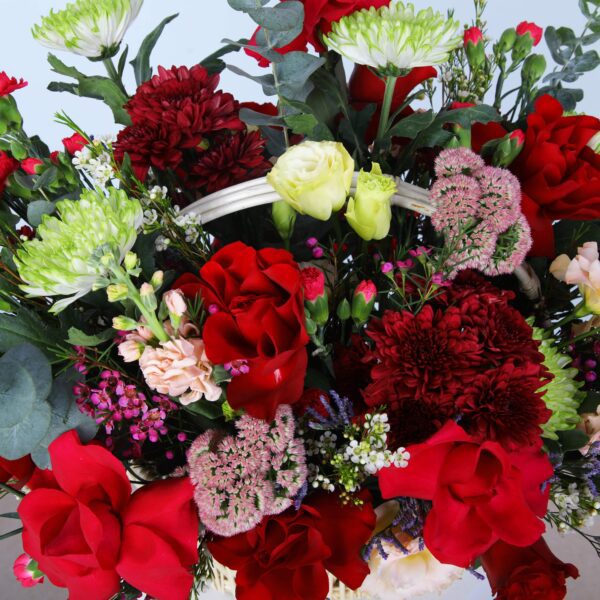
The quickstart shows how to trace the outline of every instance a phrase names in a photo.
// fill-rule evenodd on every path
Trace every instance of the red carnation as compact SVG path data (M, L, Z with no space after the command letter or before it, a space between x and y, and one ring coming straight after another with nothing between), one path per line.
M265 141L258 131L248 132L244 131L234 135L224 136L218 139L213 147L200 155L198 161L192 168L192 178L194 185L210 194L230 186L264 176L273 166L265 157Z
M19 162L10 156L6 153L0 150L0 194L5 190L7 180L11 174L15 172L19 167Z
M540 538L544 530L544 523L538 517L545 515L550 487L542 492L542 486L553 474L553 468L546 454L540 449L532 448L509 455L498 443L487 441L480 444L453 421L449 421L443 428L425 443L408 447L410 458L407 468L388 467L379 471L379 484L384 498L408 496L432 501L432 509L426 517L423 535L426 546L441 562L467 567L480 555L500 540L522 547L530 545Z
M19 89L26 87L28 83L22 79L18 80L14 77L9 77L4 71L0 71L0 98L8 95Z
M131 486L124 467L109 451L97 444L82 445L75 431L68 431L50 445L53 471L37 471L28 483L32 490L21 502L18 509L23 525L23 547L54 585L68 588L71 600L106 600L121 590L121 578L150 595L166 600L187 600L193 583L191 569L197 561L198 519L193 499L193 489L188 478L174 479L151 483L131 495Z
M566 577L578 578L579 573L576 567L569 563L565 563L554 555L543 538L541 538L531 546L521 548L499 541L483 554L481 559L493 592L497 596L497 600L563 600L567 596Z
M28 483L35 469L35 466L29 455L16 460L8 460L0 457L0 482L5 484L9 483L14 488L19 489Z
M521 36L528 34L530 35L533 41L533 46L537 46L541 40L543 33L543 28L539 27L539 26L532 22L522 21L516 28L516 33Z
M386 312L381 320L372 320L366 333L374 342L374 347L365 358L376 363L371 370L372 383L363 392L365 402L370 406L387 405L389 414L392 440L395 445L405 445L426 439L456 412L455 399L467 380L472 378L477 368L483 361L483 348L476 331L463 327L460 313L454 306L445 311L437 310L428 305L416 315L409 312Z
M465 30L463 40L465 48L469 43L476 45L483 41L483 33L479 28L475 26Z
M325 277L323 271L316 267L306 267L301 270L302 286L303 286L305 301L313 302L325 294Z
M352 589L358 589L369 572L369 568L361 556L361 550L373 533L376 519L371 505L369 493L364 490L358 496L364 502L359 506L341 502L337 494L319 493L308 497L297 512L293 507L280 515L267 517L252 531L226 538L218 538L207 544L209 550L218 562L236 571L236 597L240 600L279 600L285 590L285 600L325 600L329 592L328 571Z
M81 151L89 143L87 139L77 132L69 137L62 138L62 142L66 152L72 156L74 156L77 151Z
M600 119L586 115L564 116L562 104L547 94L536 102L534 112L528 116L525 146L511 168L521 183L523 194L523 211L531 225L535 243L532 252L536 255L554 256L554 240L552 222L559 219L580 220L600 220L600 155L587 145L592 137L600 131Z
M37 174L37 166L43 165L43 161L36 158L31 157L25 159L20 162L20 167L26 174L33 175Z
M459 409L462 415L461 424L470 434L480 441L489 440L499 442L505 449L538 444L541 433L540 425L546 422L552 413L546 406L542 398L543 394L538 391L540 387L540 365L528 363L521 367L509 362L497 369L487 370L468 382L457 403Z
M210 313L204 327L203 334L208 358L216 365L246 360L249 373L234 377L227 387L227 398L233 408L246 410L251 416L271 421L279 404L295 404L301 396L307 364L305 318L302 285L299 267L289 252L270 248L257 250L237 241L221 249L200 269L200 277L189 274L180 278L173 286L189 297L201 295Z

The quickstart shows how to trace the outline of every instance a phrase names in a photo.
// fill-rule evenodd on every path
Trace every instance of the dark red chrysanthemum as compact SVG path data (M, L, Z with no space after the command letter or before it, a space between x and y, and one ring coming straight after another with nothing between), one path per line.
M206 134L227 130L240 130L245 127L238 117L238 106L233 95L216 90L219 80L219 74L209 75L204 67L197 65L189 69L185 67L173 67L169 70L159 66L157 75L140 86L126 108L134 124L169 126L178 130L181 136L181 147L193 148L199 145Z
M177 129L159 125L133 125L124 129L119 132L114 148L115 159L119 164L123 161L125 154L129 155L135 174L140 180L144 180L150 167L162 170L179 168L183 160L183 153L181 149L181 134Z
M263 176L269 171L272 165L265 157L265 141L257 131L251 132L242 132L238 134L221 138L217 142L214 147L201 154L192 171L192 178L196 186L208 193L212 193L233 185L239 183Z
M9 77L4 71L0 71L0 97L8 95L19 89L23 88L29 84L22 79L18 80L14 77Z
M542 398L543 394L538 391L541 383L539 365L530 362L520 367L509 361L497 369L485 371L470 381L465 383L466 387L457 402L457 406L462 415L461 424L470 434L482 441L489 440L498 442L506 448L512 449L524 446L534 445L539 441L541 433L540 425L546 422L551 415Z
M381 320L373 322L366 334L375 342L373 350L365 357L378 363L371 370L372 383L364 390L365 402L370 406L387 405L392 425L392 436L396 444L405 445L421 441L455 413L455 400L465 381L472 377L483 360L482 347L475 332L463 329L459 310L452 307L444 311L436 310L427 304L417 316L405 311L400 313L388 311Z

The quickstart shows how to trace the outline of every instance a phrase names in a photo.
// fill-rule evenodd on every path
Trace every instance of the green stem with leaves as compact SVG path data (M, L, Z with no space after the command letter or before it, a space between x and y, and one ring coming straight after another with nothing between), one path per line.
M119 88L125 95L128 95L121 78L113 62L112 58L107 58L102 61L110 78Z
M397 79L395 76L387 76L385 84L385 89L380 119L377 134L377 139L381 141L388 129L390 113Z

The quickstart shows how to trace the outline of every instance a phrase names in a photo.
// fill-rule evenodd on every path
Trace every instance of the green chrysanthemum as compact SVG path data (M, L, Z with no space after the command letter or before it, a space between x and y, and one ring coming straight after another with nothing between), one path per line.
M136 241L138 227L142 224L143 212L140 203L135 199L129 198L124 191L111 188L108 197L100 190L86 190L78 201L64 200L57 203L58 218L54 216L45 216L37 231L38 238L24 243L15 260L20 276L25 283L22 289L31 296L68 296L52 305L51 312L58 312L82 296L105 283L106 268L99 259L102 253L110 253L121 262Z
M579 423L580 419L578 412L579 407L586 395L579 389L585 384L575 380L579 370L569 366L572 361L571 357L561 353L554 345L554 339L547 337L545 330L534 327L534 339L541 341L540 350L545 356L544 364L553 375L553 379L541 389L544 393L543 399L547 406L552 412L551 418L542 427L544 437L557 440L557 431L571 430Z
M35 25L32 30L33 37L43 45L52 49L69 51L93 59L110 57L115 54L128 28L137 16L144 0L77 0L73 3L69 3L62 11L51 11L49 15L43 17L40 25Z
M323 38L327 46L355 63L372 67L382 75L397 76L406 70L418 67L437 65L446 61L450 52L461 45L462 39L459 33L460 24L429 8L416 13L413 4L406 5L398 1L377 9L373 7L355 12L332 24L332 32Z

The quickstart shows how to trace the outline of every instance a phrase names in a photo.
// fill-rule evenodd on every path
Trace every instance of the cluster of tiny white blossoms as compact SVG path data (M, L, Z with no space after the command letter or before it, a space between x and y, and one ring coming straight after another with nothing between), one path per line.
M112 144L116 139L112 136L102 136L93 140L90 144L75 152L72 162L76 169L89 175L93 180L96 185L103 188L115 176L111 149Z
M588 486L579 487L575 481L566 487L561 484L554 484L552 491L552 500L558 510L558 516L561 521L558 525L559 530L564 531L571 530L570 525L580 528L591 526L600 509L600 498L594 496Z
M383 413L368 414L362 427L353 424L345 428L343 438L331 431L325 431L318 438L306 441L306 449L308 457L317 457L323 460L323 466L331 465L336 473L327 475L321 466L313 463L309 465L308 482L315 488L322 488L328 491L334 491L336 482L348 493L356 492L367 477L375 474L381 469L392 466L406 468L410 455L403 446L392 452L387 446L387 435L390 430L387 414Z

